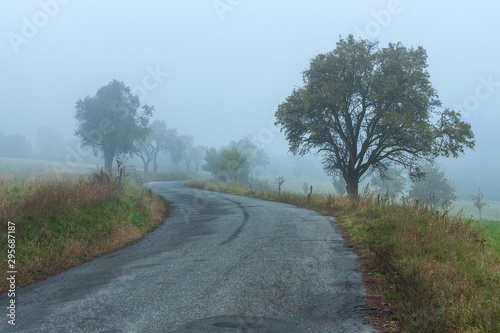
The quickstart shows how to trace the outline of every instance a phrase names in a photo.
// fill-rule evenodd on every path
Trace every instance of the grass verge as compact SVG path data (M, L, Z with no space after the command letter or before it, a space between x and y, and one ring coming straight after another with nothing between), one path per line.
M111 177L101 175L88 180L0 180L0 244L8 244L7 225L9 221L15 224L15 253L16 283L19 287L35 282L102 255L117 250L138 239L161 223L168 214L168 207L164 200L136 183L127 181L120 185ZM3 245L4 250L1 255L0 268L2 272L8 272L7 259L7 248ZM6 278L0 282L0 293L8 290Z
M190 186L211 190L284 202L315 210L321 213L336 216L341 227L355 246L365 271L377 285L369 292L377 294L366 296L382 298L381 303L393 313L391 318L400 324L392 329L407 332L500 332L500 254L498 250L500 223L479 224L413 205L401 205L375 202L371 196L365 196L355 203L347 198L328 195L316 195L306 196L286 193L279 195L274 192L254 192L242 186L191 181Z

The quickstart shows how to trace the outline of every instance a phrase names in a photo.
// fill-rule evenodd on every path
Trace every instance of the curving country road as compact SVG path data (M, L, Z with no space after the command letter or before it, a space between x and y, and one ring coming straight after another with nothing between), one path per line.
M147 185L171 202L171 216L157 229L138 242L122 250L84 264L41 282L19 289L16 298L17 310L15 327L8 325L6 315L7 295L0 296L0 303L3 310L0 332L171 332L176 333L247 332L374 332L373 328L363 321L365 302L362 297L364 291L355 255L345 244L330 218L294 206L225 194L214 193L186 188L183 182L160 182Z

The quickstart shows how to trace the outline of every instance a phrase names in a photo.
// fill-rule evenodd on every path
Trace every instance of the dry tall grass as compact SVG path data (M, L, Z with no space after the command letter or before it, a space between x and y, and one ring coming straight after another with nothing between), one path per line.
M88 179L82 179L74 181L56 180L24 180L12 181L0 180L0 242L7 245L7 221L16 223L16 255L17 287L34 282L99 256L116 250L137 239L163 221L169 210L164 200L136 184L130 183L119 185L114 178L101 174ZM0 263L0 271L7 272L7 262L4 258ZM6 279L0 281L0 291L7 290ZM6 257L8 251L4 251L0 256Z
M391 301L400 314L400 319L408 332L500 332L500 258L493 248L487 245L482 231L472 227L469 222L438 212L415 206L389 205L381 205L371 204L355 214L344 219L344 223L353 237L364 250L364 259L369 268L379 274L383 279L384 293Z

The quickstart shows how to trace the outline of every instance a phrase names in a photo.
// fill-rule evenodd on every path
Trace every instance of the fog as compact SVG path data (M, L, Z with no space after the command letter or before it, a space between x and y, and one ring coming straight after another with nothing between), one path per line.
M500 44L498 40L500 3L493 1L421 1L399 0L341 2L328 0L297 1L231 0L108 1L88 0L30 0L16 1L0 0L0 47L1 51L0 132L3 136L24 135L34 148L39 128L52 128L74 145L79 143L72 138L75 128L75 101L88 95L93 96L98 89L114 79L122 81L141 97L141 103L155 106L154 119L164 119L168 126L193 137L195 143L207 146L220 146L250 135L266 150L277 156L287 154L288 147L284 137L273 124L276 107L302 82L301 74L315 55L333 50L339 38L352 34L356 37L375 39L383 46L390 42L399 42L408 47L423 46L427 51L431 80L444 106L461 110L465 120L471 123L476 137L476 149L457 159L439 159L440 163L459 192L465 194L481 186L486 197L500 199L500 130Z

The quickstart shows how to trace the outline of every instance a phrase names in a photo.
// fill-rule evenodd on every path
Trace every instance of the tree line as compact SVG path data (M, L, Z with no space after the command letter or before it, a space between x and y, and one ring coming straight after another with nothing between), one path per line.
M138 156L143 162L144 172L149 172L151 164L153 173L158 171L158 157L160 153L168 154L175 165L179 168L179 163L184 161L188 172L199 170L205 148L201 146L194 145L193 137L179 134L176 129L168 128L164 120L158 120L150 121L155 110L154 106L140 104L139 97L131 93L130 88L120 81L113 80L107 85L99 88L95 96L88 96L76 102L76 115L77 127L75 132L76 136L80 138L82 147L90 148L96 156L101 154L104 159L104 169L108 172L112 172L113 160L125 156Z
M77 127L75 134L80 138L82 147L90 148L96 156L101 154L104 159L104 170L111 172L114 159L126 155L131 156L136 155L143 161L144 172L152 171L158 172L158 157L160 153L168 154L173 163L178 167L180 162L185 162L186 172L197 172L201 169L211 173L215 179L224 180L231 180L235 182L245 182L253 178L255 170L259 167L265 167L270 163L266 152L248 137L240 140L231 142L228 147L216 148L210 148L195 144L192 136L178 134L177 129L169 128L164 120L150 120L155 110L153 106L141 105L138 97L132 94L129 88L122 82L113 79L109 84L98 89L96 95L92 97L88 96L76 102L76 113Z
M404 168L412 179L418 180L430 173L426 165L432 165L436 156L456 157L475 146L474 136L470 124L462 120L460 112L443 107L435 89L431 84L426 52L422 47L408 48L399 43L391 43L383 48L375 41L356 39L351 35L338 41L335 50L313 57L308 69L303 72L303 86L295 89L278 108L275 114L277 124L284 133L292 153L300 155L312 152L321 156L324 170L334 177L334 184L345 184L345 191L352 197L358 197L360 183L366 176L379 174L382 180L392 168ZM105 170L111 171L114 158L123 155L138 155L143 162L145 171L158 171L157 159L159 152L167 152L176 166L183 160L188 171L201 167L217 178L226 178L233 181L244 181L251 176L255 167L266 163L260 151L248 141L233 142L227 147L217 149L195 146L192 137L180 135L160 120L150 123L155 107L140 104L139 98L122 82L114 80L102 88L92 97L88 96L76 102L77 135L82 145L103 156Z

